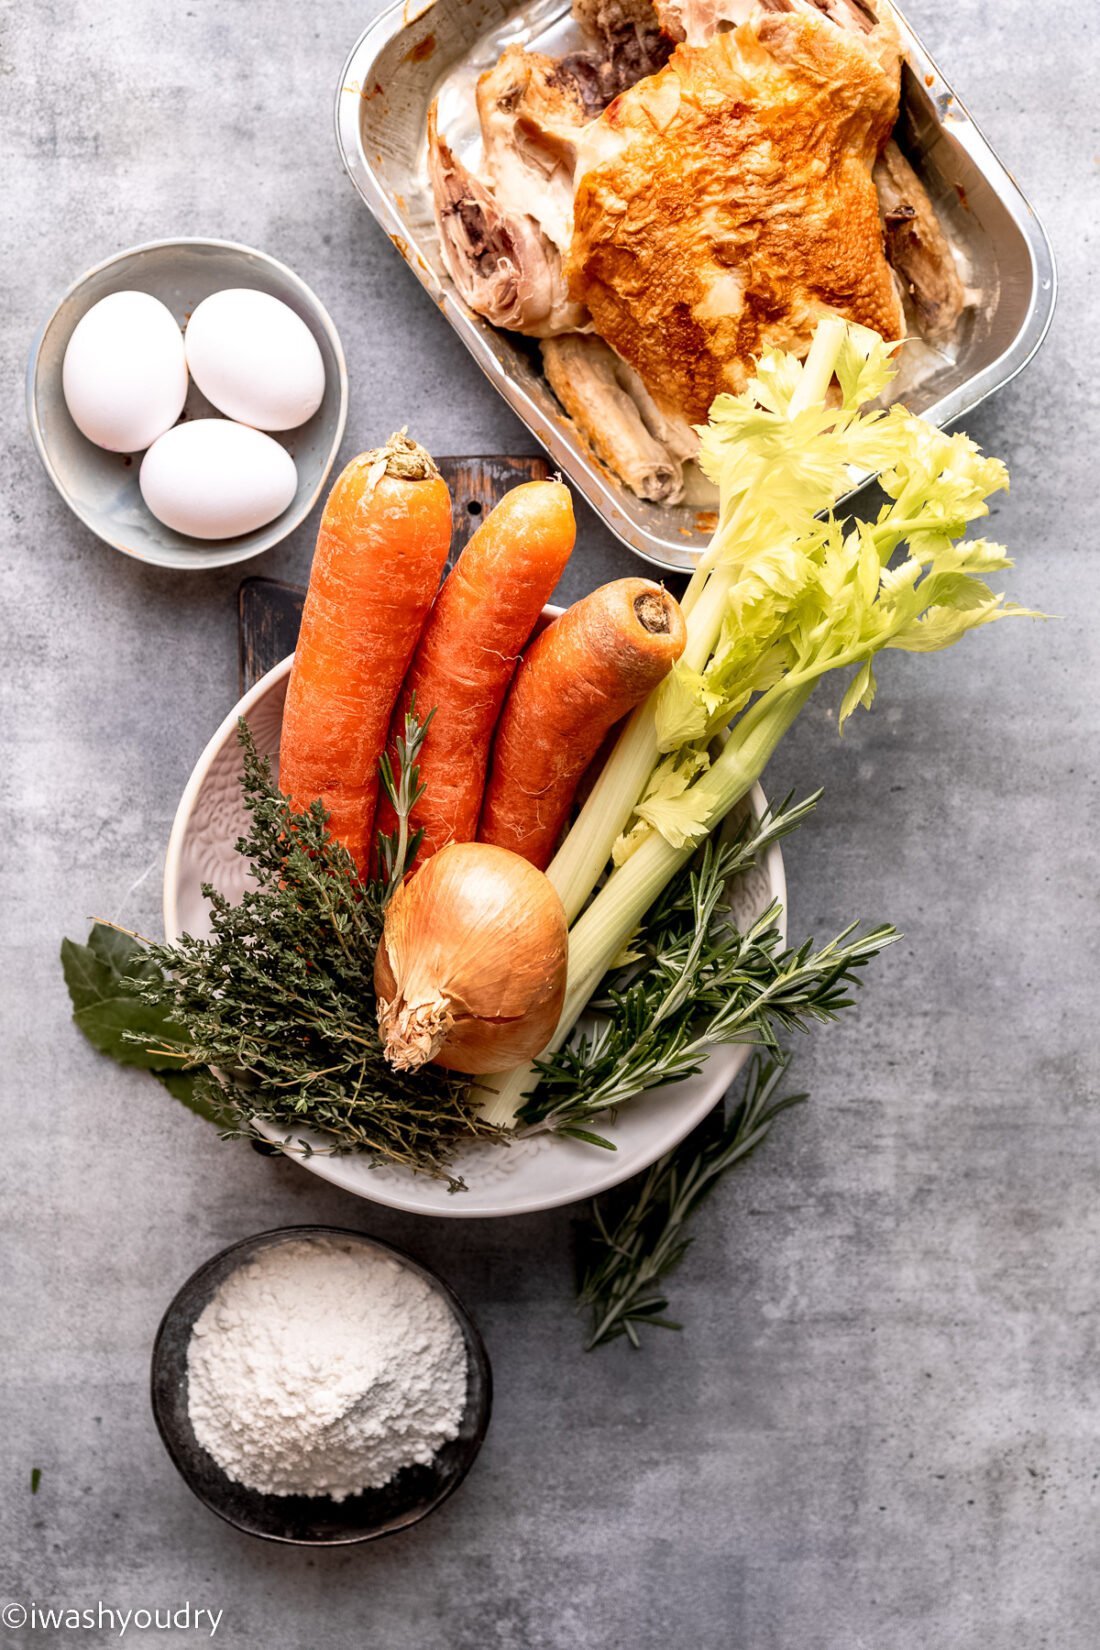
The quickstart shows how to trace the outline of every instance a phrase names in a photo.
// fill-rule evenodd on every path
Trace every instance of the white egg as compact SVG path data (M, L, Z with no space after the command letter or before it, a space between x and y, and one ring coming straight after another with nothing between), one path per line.
M199 303L187 324L185 343L188 364L196 384L209 401L228 417L264 430L284 430L297 427L313 416L324 398L325 374L321 353L311 331L292 309L267 293L250 289L225 289Z
M166 432L146 453L139 474L141 492L148 508L160 521L181 534L205 540L230 539L265 525L283 512L295 496L298 480L295 462L279 443L257 430L228 420L204 419L180 424Z
M147 292L121 290L100 300L78 321L66 348L62 372L63 395L71 416L82 433L94 443L111 451L129 453L146 449L176 422L183 408L189 385L182 332L167 307Z

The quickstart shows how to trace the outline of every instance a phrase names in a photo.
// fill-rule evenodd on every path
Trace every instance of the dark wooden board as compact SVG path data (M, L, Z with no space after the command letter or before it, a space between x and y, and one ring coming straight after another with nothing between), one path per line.
M302 587L260 577L249 577L239 588L239 673L241 694L296 647L305 591ZM522 482L546 478L551 471L542 457L445 457L436 461L453 494L453 518L452 561L466 544L484 513L493 508L508 490Z

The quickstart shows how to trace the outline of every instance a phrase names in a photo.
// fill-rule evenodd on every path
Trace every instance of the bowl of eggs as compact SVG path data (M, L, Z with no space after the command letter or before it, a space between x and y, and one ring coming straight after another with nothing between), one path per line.
M333 323L317 297L292 270L262 252L224 240L183 239L152 242L118 254L86 273L65 293L35 338L28 367L27 402L31 431L46 472L73 511L96 535L127 555L168 568L199 570L245 561L281 541L306 518L329 476L344 433L348 390L344 354Z

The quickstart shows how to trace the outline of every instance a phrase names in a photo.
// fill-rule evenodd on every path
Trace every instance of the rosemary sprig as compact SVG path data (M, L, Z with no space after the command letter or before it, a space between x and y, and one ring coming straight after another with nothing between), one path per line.
M466 1082L432 1066L413 1074L396 1072L385 1062L377 1030L373 970L389 880L412 846L399 830L387 879L364 883L347 851L329 835L321 803L300 814L278 790L242 721L239 730L244 762L243 790L250 817L248 833L236 846L249 862L251 884L237 905L205 885L214 937L207 941L184 936L173 946L152 946L146 956L161 977L132 982L142 1001L165 1008L187 1038L181 1048L163 1050L165 1062L174 1055L181 1069L200 1071L198 1087L228 1135L254 1135L257 1114L285 1133L283 1143L308 1153L310 1143L297 1137L298 1129L321 1130L339 1151L357 1150L459 1183L446 1167L460 1138L496 1133L478 1119ZM413 752L419 743L407 727L405 751ZM401 800L416 789L413 777Z
M806 1094L776 1096L788 1062L786 1055L765 1059L758 1055L751 1063L744 1095L727 1119L718 1110L672 1152L656 1162L641 1180L595 1201L585 1237L586 1258L578 1294L578 1305L592 1314L587 1350L625 1335L636 1350L640 1344L638 1330L643 1326L680 1330L681 1325L667 1317L669 1302L660 1285L682 1260L693 1239L683 1231L688 1220L719 1180L763 1141L776 1117L784 1110L806 1100Z
M740 1042L756 1043L778 1053L778 1035L834 1019L850 1004L858 970L899 935L887 924L857 936L855 923L819 949L809 940L796 949L785 948L777 923L780 908L773 904L743 934L732 921L724 898L730 881L754 862L767 843L795 828L817 800L791 807L789 801L760 821L749 819L729 843L708 840L693 863L675 878L650 912L627 957L606 978L589 1006L602 1016L596 1025L538 1063L542 1081L518 1114L526 1132L549 1130L611 1148L611 1143L590 1128L591 1120L649 1089L696 1074L714 1045Z
M413 808L424 794L426 786L420 782L418 760L435 707L430 710L421 724L416 715L416 694L412 692L404 719L404 731L395 738L397 769L396 775L387 749L379 759L380 782L397 816L398 823L392 833L378 832L378 854L382 883L381 904L384 909L416 855L424 835L422 827L409 837L409 821Z

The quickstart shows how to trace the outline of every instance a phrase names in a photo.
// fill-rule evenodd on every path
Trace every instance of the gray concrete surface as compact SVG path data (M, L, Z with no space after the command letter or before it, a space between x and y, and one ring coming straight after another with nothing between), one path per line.
M35 324L75 273L119 247L172 232L223 235L265 247L304 273L330 307L347 346L352 386L347 455L406 422L436 450L530 450L532 442L478 375L358 203L334 155L330 109L338 69L372 2L9 1L0 11L4 141L3 468L3 1055L0 1598L54 1605L224 1609L217 1641L246 1650L529 1650L659 1650L1093 1650L1100 1636L1100 1269L1097 942L1097 343L1094 279L1100 150L1096 13L1065 1L912 0L912 16L1045 217L1061 257L1062 308L1040 361L969 423L972 433L1011 462L1014 486L994 525L1019 554L1014 590L1062 619L1049 627L1002 626L942 659L888 659L877 709L837 742L826 701L806 714L777 760L771 788L827 786L822 809L788 853L795 931L822 934L854 916L893 919L908 937L869 978L858 1020L801 1044L795 1075L815 1096L707 1211L675 1289L686 1332L585 1358L570 1305L570 1215L442 1226L355 1203L299 1170L220 1143L148 1081L102 1062L70 1027L56 947L98 913L149 929L158 924L161 857L178 794L205 739L234 698L237 573L178 577L124 561L85 532L50 489L25 434L20 376ZM220 1245L268 1224L335 1219L400 1241L443 1269L482 1321L497 1372L497 1410L482 1460L460 1496L414 1534L344 1555L267 1549L219 1525L190 1497L159 1446L146 1397L149 1345L164 1305L183 1276ZM636 566L589 518L564 591L569 596ZM268 575L305 577L313 522L261 564ZM110 1636L6 1632L4 1645L107 1643Z

